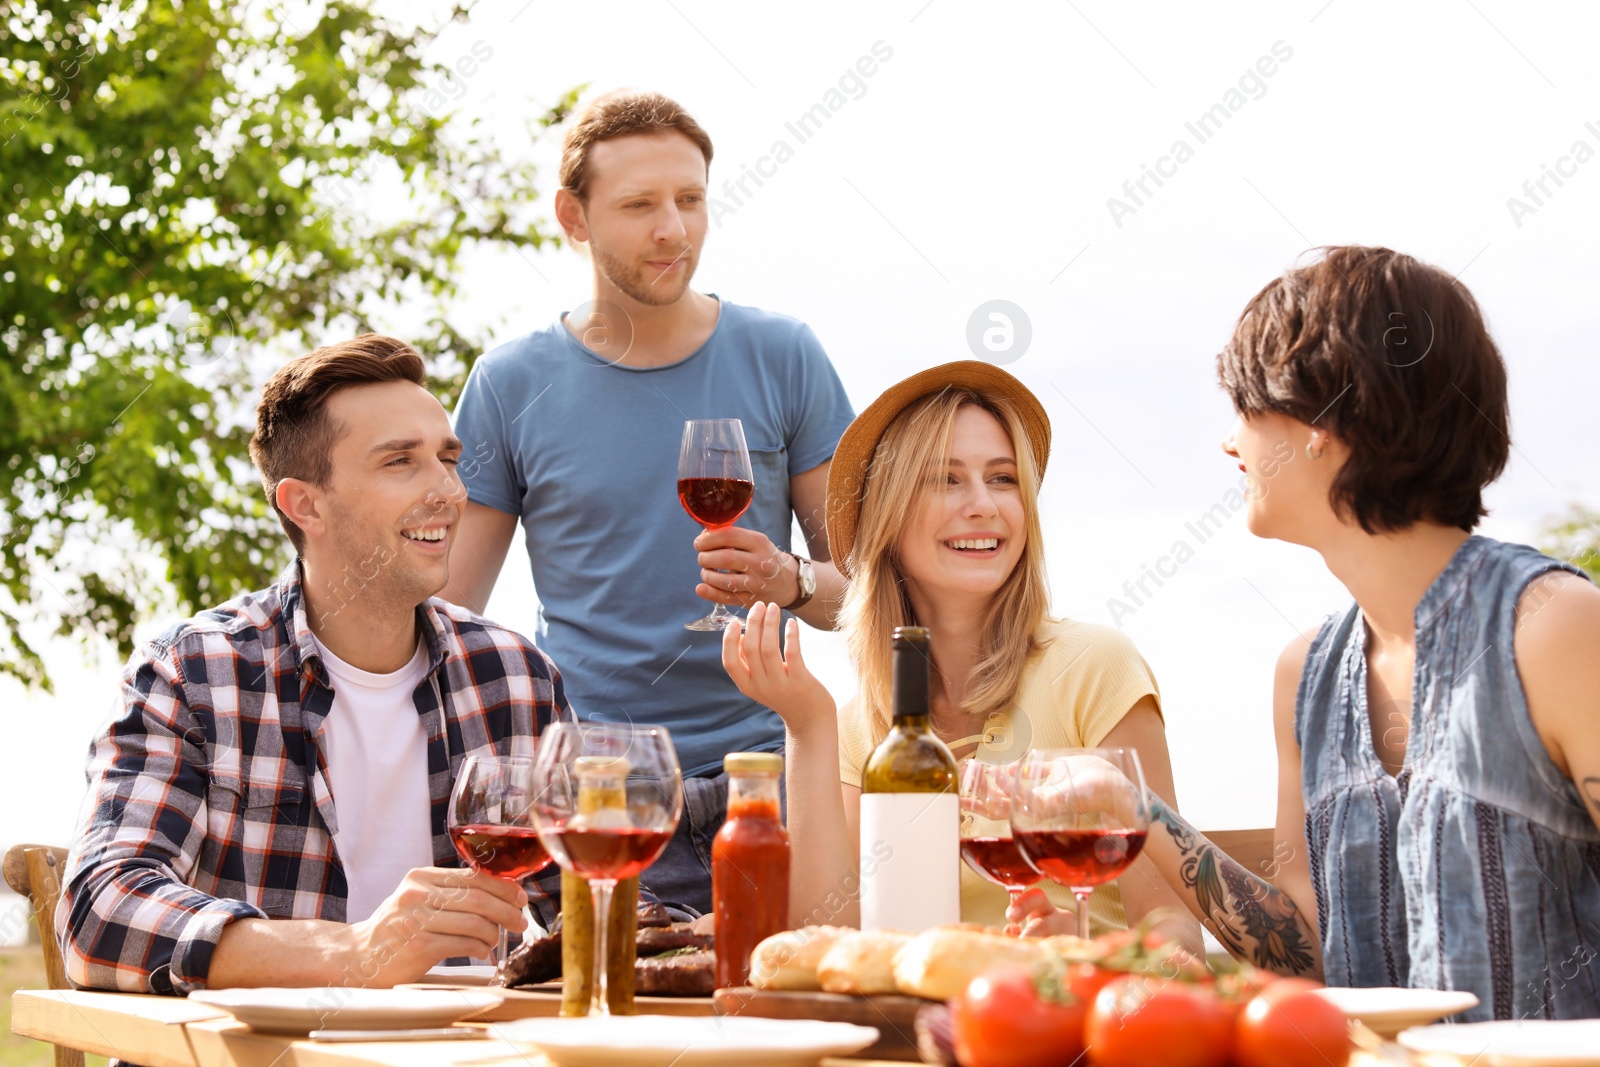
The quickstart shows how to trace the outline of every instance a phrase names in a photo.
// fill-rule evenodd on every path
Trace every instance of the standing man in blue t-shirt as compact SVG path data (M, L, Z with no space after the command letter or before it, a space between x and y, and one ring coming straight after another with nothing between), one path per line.
M731 303L689 288L706 234L710 138L680 106L659 94L629 90L598 97L579 117L565 137L555 215L571 241L587 248L593 264L593 300L556 323L492 350L474 365L456 412L456 431L466 447L459 471L468 495L452 555L450 596L479 611L486 605L520 517L540 603L538 645L560 664L567 694L580 719L661 723L670 728L685 776L685 811L676 839L642 881L661 900L710 911L710 841L724 819L727 789L721 761L728 751L783 750L784 727L777 715L741 696L720 664L721 635L684 629L712 602L745 607L759 599L784 605L812 626L830 629L844 586L828 552L824 507L829 460L853 414L843 387L812 331L798 320ZM686 419L741 418L754 470L755 499L737 525L706 533L683 511L676 494L678 448ZM791 515L800 517L808 552L790 553Z

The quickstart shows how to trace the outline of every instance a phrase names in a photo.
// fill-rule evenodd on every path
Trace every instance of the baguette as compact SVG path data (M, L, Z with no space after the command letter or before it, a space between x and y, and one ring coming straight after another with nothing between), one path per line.
M913 937L908 933L882 929L868 931L850 930L836 940L817 965L817 977L823 990L829 992L867 995L896 992L894 962L896 955Z
M1031 967L1043 958L1047 947L1044 940L1012 937L979 928L956 926L942 926L927 930L910 939L893 959L894 988L904 994L944 1001L964 991L970 980L997 963L1013 963Z
M752 951L749 984L757 989L794 991L814 991L822 989L817 974L818 964L837 939L848 931L844 928L829 926L806 926L799 929L782 932L765 939Z

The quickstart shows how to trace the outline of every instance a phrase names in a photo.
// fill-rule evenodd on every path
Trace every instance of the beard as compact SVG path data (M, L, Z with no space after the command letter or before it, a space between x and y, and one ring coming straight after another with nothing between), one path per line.
M591 252L602 275L621 292L642 304L653 306L666 306L677 302L687 290L697 265L697 256L692 249L684 251L680 260L683 267L680 277L672 281L664 280L664 276L644 264L631 264L597 247L591 246Z
M404 539L391 524L371 520L357 511L343 507L330 500L332 520L336 531L334 539L341 567L331 578L337 590L338 611L350 606L358 612L378 615L395 614L414 609L443 588L447 581L448 567L421 565L409 557L406 547L395 542Z

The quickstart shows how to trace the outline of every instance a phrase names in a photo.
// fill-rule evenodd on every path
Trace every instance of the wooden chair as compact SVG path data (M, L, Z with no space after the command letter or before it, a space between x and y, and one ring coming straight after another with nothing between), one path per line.
M60 947L54 935L53 924L54 915L61 892L60 875L66 860L66 850L50 846L22 844L14 846L5 853L3 861L3 878L11 888L30 899L39 930L49 989L68 989ZM55 1046L55 1067L84 1067L84 1057L81 1051Z
M1275 829L1269 827L1247 829L1204 831L1207 837L1219 848L1251 873L1270 880L1276 876L1278 868L1285 857L1279 857L1276 852Z

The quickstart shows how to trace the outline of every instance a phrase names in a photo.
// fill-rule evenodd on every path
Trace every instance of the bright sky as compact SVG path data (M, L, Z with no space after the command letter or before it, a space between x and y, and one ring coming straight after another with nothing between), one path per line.
M1185 525L1226 498L1239 473L1217 448L1232 419L1212 364L1246 300L1307 248L1325 243L1385 243L1457 273L1481 303L1510 368L1515 453L1481 532L1524 541L1573 500L1600 506L1592 391L1600 212L1600 76L1589 52L1600 33L1600 10L1577 4L1528 6L1493 0L1403 4L1350 0L1214 5L1106 3L974 5L945 0L775 8L690 1L556 5L519 0L489 4L438 40L435 58L472 69L438 91L519 150L524 122L573 85L654 87L682 101L716 140L712 183L721 204L696 286L807 320L824 342L858 410L892 382L932 364L969 356L968 319L986 301L1007 300L1026 313L1032 340L1007 366L1039 394L1052 416L1056 445L1042 500L1057 613L1125 627L1159 677L1182 806L1202 827L1269 825L1275 776L1269 717L1271 665L1285 641L1349 599L1310 551L1252 538L1237 515L1203 543ZM0 754L0 840L69 840L82 793L82 753L115 694L116 663L87 663L76 644L50 646L59 695L49 699L0 685L9 720ZM573 251L475 258L462 318L506 339L543 326L587 297L588 263ZM1107 603L1184 540L1194 554L1132 613L1114 620ZM532 630L527 559L514 548L489 613ZM808 653L841 700L854 685L837 638L806 632ZM801 137L789 127L819 104L828 112ZM765 175L726 192L749 169Z

